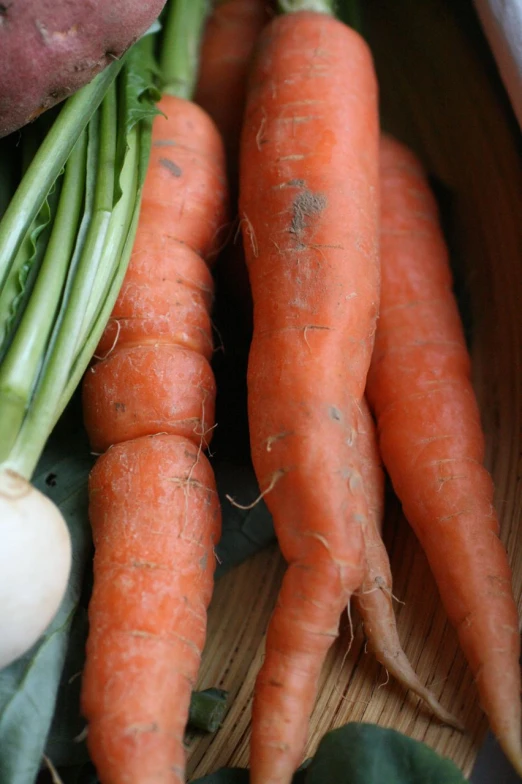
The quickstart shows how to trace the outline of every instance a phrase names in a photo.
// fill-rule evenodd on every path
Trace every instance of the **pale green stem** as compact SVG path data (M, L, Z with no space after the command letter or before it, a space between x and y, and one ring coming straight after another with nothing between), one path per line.
M309 11L334 15L335 13L333 0L278 0L277 5L279 11L284 14L305 11Z
M126 248L128 238L137 219L136 203L138 199L137 185L138 177L137 171L139 130L136 126L128 135L128 152L120 180L123 193L112 214L105 237L105 245L102 261L110 258L109 253L115 255L115 247L122 248L113 282L94 325L87 338L75 329L74 313L85 311L86 301L79 304L84 294L80 281L75 280L65 316L60 326L51 357L6 465L27 477L32 474L50 432L78 384L100 337L105 323L110 314L123 279L132 247L132 239ZM94 297L93 288L89 286L89 296ZM69 313L73 314L71 319L66 318ZM98 288L96 280L94 286Z
M204 24L209 8L208 0L170 0L167 21L161 47L160 65L162 81L162 92L191 100L197 81L200 42Z
M68 161L55 219L46 252L29 300L11 344L0 366L0 462L7 457L19 431L39 373L45 348L50 336L63 292L71 254L73 249L84 196L84 183L86 136L83 132Z

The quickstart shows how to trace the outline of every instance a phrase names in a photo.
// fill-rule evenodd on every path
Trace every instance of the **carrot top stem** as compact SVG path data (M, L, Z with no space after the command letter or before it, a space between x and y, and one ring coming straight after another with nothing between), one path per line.
M167 20L161 48L160 63L163 93L186 99L191 99L196 85L198 66L200 42L204 24L209 8L209 0L171 0L167 16Z
M293 13L303 11L311 11L319 13L323 13L331 15L335 15L334 6L334 0L278 0L277 5L280 13Z

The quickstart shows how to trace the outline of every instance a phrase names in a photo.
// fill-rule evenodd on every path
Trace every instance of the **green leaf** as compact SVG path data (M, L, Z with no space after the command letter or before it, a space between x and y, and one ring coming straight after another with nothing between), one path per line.
M152 120L159 112L156 106L161 97L161 93L158 87L159 69L153 53L153 37L147 36L138 41L129 52L120 80L123 92L123 108L125 119L125 136L139 122L145 119Z
M157 85L159 70L153 54L154 35L147 35L138 41L127 54L125 65L119 79L119 105L120 109L119 126L122 130L119 134L116 161L117 171L121 172L128 147L128 137L134 127L139 123L143 122L151 124L154 117L160 112L155 105L162 97ZM116 184L115 197L116 203L121 196L121 185L119 180ZM139 189L143 183L141 178L138 184Z
M366 723L350 723L326 734L321 741L314 757L306 771L305 784L322 784L326 781L334 781L338 784L429 784L465 784L465 779L453 762L440 756L426 744L412 739L397 731Z
M89 761L89 757L85 741L81 736L86 724L80 712L81 673L83 669L85 658L85 646L88 630L88 621L87 612L84 607L78 606L72 622L66 658L60 681L54 716L45 750L45 754L57 768L81 765Z
M71 626L80 597L85 565L91 545L87 516L86 473L91 462L84 435L77 425L77 419L65 417L50 439L46 452L36 472L34 484L53 498L59 505L68 523L73 545L73 562L68 588L58 614L42 639L23 657L0 672L0 783L5 784L34 784L52 719Z

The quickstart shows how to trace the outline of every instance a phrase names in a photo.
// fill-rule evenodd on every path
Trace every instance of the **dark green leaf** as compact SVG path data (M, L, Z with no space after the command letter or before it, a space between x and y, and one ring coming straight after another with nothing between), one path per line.
M66 658L60 682L54 717L46 746L45 753L56 767L66 767L85 764L89 759L85 741L81 736L86 724L80 712L81 673L83 669L85 658L85 646L88 630L88 621L86 609L79 606L76 611L71 628Z
M451 761L441 757L428 746L394 730L367 723L350 723L326 734L321 741L315 756L306 770L305 784L323 784L328 781L340 784L415 784L466 784L463 775Z
M127 138L132 129L140 122L147 121L151 123L154 117L159 113L156 104L162 96L157 87L158 67L153 54L153 42L154 36L148 35L139 40L131 49L126 56L125 64L119 79L119 126L122 130L119 134L116 161L116 170L121 173L127 147ZM120 182L116 182L115 201L119 199L121 195ZM143 183L139 181L138 188Z
M129 52L119 81L123 89L124 98L123 102L125 117L124 131L126 136L134 126L143 119L153 119L159 112L155 105L161 99L161 93L158 87L159 68L153 54L153 39L148 36L138 41Z

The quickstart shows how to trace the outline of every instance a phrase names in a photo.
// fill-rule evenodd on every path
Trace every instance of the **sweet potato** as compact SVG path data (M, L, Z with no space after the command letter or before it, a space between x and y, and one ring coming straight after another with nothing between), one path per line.
M2 55L2 66L0 70L0 138L21 127L87 83L115 58L119 58L132 43L148 28L161 12L166 0L41 0L4 0L0 5L0 51Z

